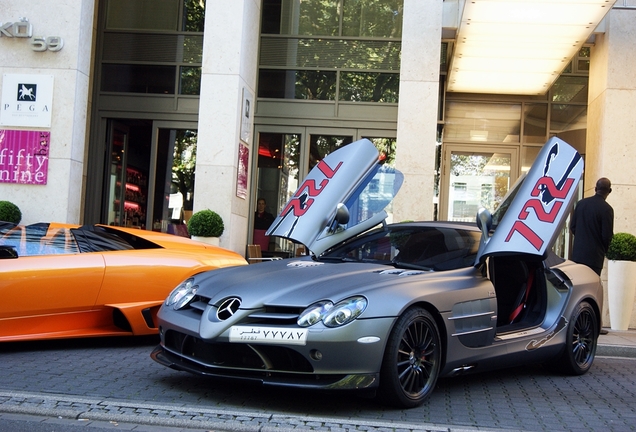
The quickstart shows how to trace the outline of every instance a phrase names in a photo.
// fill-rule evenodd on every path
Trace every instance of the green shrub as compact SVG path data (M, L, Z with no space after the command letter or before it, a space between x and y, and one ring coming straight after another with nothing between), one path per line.
M220 237L224 230L224 224L222 218L214 211L208 209L195 212L187 223L188 231L191 236L210 237Z
M607 258L611 260L636 261L636 236L628 233L615 233L613 236L606 254Z
M0 221L10 222L12 223L19 224L21 220L22 214L20 210L16 205L11 202L7 201L0 201Z

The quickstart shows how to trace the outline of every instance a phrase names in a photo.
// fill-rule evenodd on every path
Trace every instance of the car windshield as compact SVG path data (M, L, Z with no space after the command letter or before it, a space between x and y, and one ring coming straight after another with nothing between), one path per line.
M319 260L330 261L345 261L376 262L401 268L440 271L457 269L473 265L479 246L480 232L473 230L445 226L425 225L406 225L398 224L375 230L352 239L332 248L320 256Z
M0 226L0 246L12 247L19 256L31 256L61 254L73 254L78 253L161 248L161 246L130 233L103 226L84 226L77 228L54 226L47 223L39 223L28 225L18 225L2 222Z
M27 256L78 253L79 249L69 229L64 227L52 227L47 223L38 223L30 225L13 225L3 224L0 228L0 245L12 247L19 256Z

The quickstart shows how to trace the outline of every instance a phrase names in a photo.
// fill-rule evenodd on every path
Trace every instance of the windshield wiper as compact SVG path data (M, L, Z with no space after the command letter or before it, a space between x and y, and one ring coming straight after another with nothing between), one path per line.
M394 267L399 268L428 271L433 271L433 268L425 266L418 265L416 264L398 261L391 261L391 263Z
M361 262L361 260L353 257L345 256L322 256L317 260L324 261L328 261L347 262Z

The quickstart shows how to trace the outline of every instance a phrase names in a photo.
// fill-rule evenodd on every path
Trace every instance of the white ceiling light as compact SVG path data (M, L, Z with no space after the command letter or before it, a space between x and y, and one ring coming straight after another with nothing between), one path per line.
M579 50L617 0L467 0L464 6L452 60L447 91L458 92L508 94L544 94Z

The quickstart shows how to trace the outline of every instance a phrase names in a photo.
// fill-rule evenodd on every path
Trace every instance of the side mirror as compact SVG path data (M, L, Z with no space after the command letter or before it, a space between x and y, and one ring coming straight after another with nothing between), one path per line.
M0 259L14 259L18 258L18 254L15 248L14 247L5 245L1 245L0 248Z
M488 210L484 208L480 208L477 213L476 222L481 231L484 242L488 242L487 241L489 237L489 233L492 227L492 214Z
M339 203L336 209L336 213L332 222L329 228L329 233L336 233L339 227L348 223L350 219L350 214L348 209L343 203Z
M339 203L337 206L336 212L335 219L338 223L338 224L343 225L348 223L350 219L350 214L348 209L343 203Z

